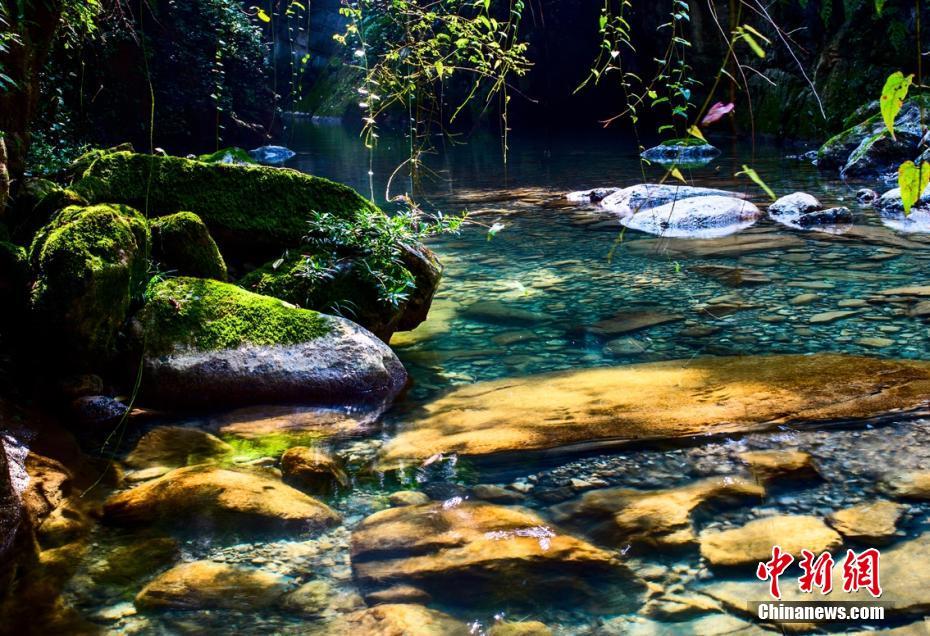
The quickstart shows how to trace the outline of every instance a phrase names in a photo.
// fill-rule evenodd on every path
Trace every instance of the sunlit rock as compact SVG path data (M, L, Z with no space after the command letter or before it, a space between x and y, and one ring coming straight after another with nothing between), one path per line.
M857 541L870 545L888 543L893 539L897 530L897 525L906 509L904 505L888 501L876 501L870 503L866 503L837 511L829 516L828 523L845 537Z
M747 451L739 454L739 459L746 464L750 472L759 483L766 484L781 481L804 481L808 480L819 481L821 478L810 454L802 451L778 450Z
M228 609L245 611L266 608L276 603L286 591L287 579L282 576L258 570L209 561L197 561L177 566L158 576L141 590L135 598L136 607L147 610L187 610Z
M702 557L712 566L752 566L771 558L773 546L777 545L785 552L799 559L802 550L806 549L816 554L838 548L842 543L842 537L817 517L798 515L781 515L753 520L740 527L720 532L706 531L700 534L700 548Z
M457 388L423 407L424 416L411 422L384 446L382 462L390 466L412 459L423 460L437 453L475 455L569 447L591 447L765 430L790 422L824 422L871 418L895 409L919 408L930 393L930 364L921 361L889 360L832 354L712 357L568 371L485 382Z
M366 593L400 584L408 584L424 590L437 599L457 603L471 601L495 605L502 601L525 602L549 599L560 604L590 601L617 585L624 602L634 599L642 586L615 555L565 533L526 510L452 499L447 502L387 509L367 517L352 533L351 554L356 580Z
M407 382L405 369L387 345L359 326L343 318L300 309L274 298L255 294L216 280L176 278L163 281L150 290L148 301L137 319L140 345L144 350L142 396L151 403L167 407L295 402L326 407L366 406L375 411L385 408Z
M114 495L104 503L104 521L114 525L144 525L162 523L184 530L194 525L202 531L222 532L244 530L282 530L292 532L318 531L339 523L340 516L324 504L288 486L257 474L233 471L207 466L194 466L175 470L159 478Z
M419 636L471 636L472 632L466 624L444 613L415 604L382 604L363 610L356 611L339 618L329 624L327 630L330 634L351 634L355 636L397 636L409 634L415 634Z
M702 480L677 488L652 491L617 488L597 490L586 493L578 500L554 507L554 518L558 523L575 528L615 544L637 543L655 547L679 547L696 543L696 536L691 520L692 511L708 504L730 505L758 503L765 495L765 488L740 478L724 477Z
M850 224L854 221L852 213L847 207L837 207L826 209L816 198L809 194L801 192L796 192L780 198L768 207L768 212L770 217L778 222L795 229L807 229Z
M930 500L930 471L914 470L887 476L884 480L883 485L888 494L900 499L923 500Z
M281 468L285 482L304 492L319 494L326 494L340 488L344 489L349 487L349 479L346 473L330 454L321 449L298 446L290 448L284 452L280 459Z
M758 208L750 202L730 196L710 195L712 196L698 196L639 211L631 216L621 219L621 223L629 228L655 235L673 238L714 238L726 236L747 228L754 224L761 214Z
M668 184L639 184L618 190L604 197L600 202L601 207L616 214L622 218L632 216L637 213L668 204L681 202L693 198L713 196L741 198L740 194L717 189Z

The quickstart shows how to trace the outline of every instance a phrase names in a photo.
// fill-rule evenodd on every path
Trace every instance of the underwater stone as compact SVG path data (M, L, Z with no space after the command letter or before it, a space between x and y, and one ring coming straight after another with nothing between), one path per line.
M898 522L906 510L906 506L888 501L876 501L870 503L866 503L832 513L827 520L830 525L848 539L869 544L888 543L895 537Z
M484 382L457 388L424 406L424 416L411 422L383 447L382 464L389 466L406 460L427 458L435 454L481 455L571 447L581 448L686 438L709 434L733 434L770 429L790 421L811 423L871 418L893 410L918 408L930 393L930 363L832 354L710 357L567 371ZM694 394L713 396L696 407Z
M135 598L137 608L148 610L191 610L230 609L246 611L269 607L277 602L285 592L288 581L285 577L255 569L239 567L205 560L179 565L158 576L144 587Z
M567 534L526 510L468 501L452 500L448 502L387 509L366 517L352 534L351 545L352 562L357 582L367 592L407 583L424 590L437 599L457 603L476 598L519 603L538 602L542 597L561 604L586 601L609 595L609 590L616 586L625 600L634 600L643 589L642 584L615 555ZM558 571L559 577L551 578L552 571Z
M621 223L626 227L659 236L673 238L717 238L726 236L750 227L761 215L760 210L753 204L745 200L729 196L710 195L692 197L648 209L641 210L633 215L621 219Z
M779 545L783 551L799 559L803 550L809 550L816 554L832 551L842 545L842 537L817 517L798 515L780 515L757 519L737 528L720 532L706 531L700 534L701 556L713 566L731 567L756 564L771 559L772 545Z
M104 521L116 525L146 525L157 523L173 525L182 530L194 523L202 531L228 532L231 526L239 530L278 530L292 532L318 531L338 524L341 518L326 505L286 485L258 474L241 472L206 466L193 466L172 471L159 478L111 496L104 504Z

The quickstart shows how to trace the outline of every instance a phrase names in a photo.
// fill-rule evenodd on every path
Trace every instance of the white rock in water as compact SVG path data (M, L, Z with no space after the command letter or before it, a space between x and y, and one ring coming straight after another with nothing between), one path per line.
M622 219L621 223L629 228L664 237L675 238L717 238L729 235L749 227L761 216L760 210L750 202L730 196L711 195L701 196L679 200L646 210L642 210L631 216Z
M601 202L601 206L608 210L617 214L622 218L670 203L697 197L714 196L733 198L740 198L740 194L716 189L686 186L682 185L654 184L640 184L618 190L607 196Z
M813 196L807 193L801 192L796 192L780 198L769 206L768 210L770 215L800 215L822 209L822 204Z
M906 233L930 233L930 208L923 207L921 208L912 208L910 214L906 216L902 212L896 213L883 213L881 219L883 224L894 231Z

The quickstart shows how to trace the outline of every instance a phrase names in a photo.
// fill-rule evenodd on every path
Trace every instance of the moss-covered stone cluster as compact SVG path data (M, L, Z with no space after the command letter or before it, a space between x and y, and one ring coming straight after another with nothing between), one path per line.
M401 304L387 307L372 284L365 283L358 248L339 251L336 238L313 244L304 243L315 212L322 211L350 227L359 222L387 241L401 241L377 223L362 223L383 212L352 189L327 180L284 169L138 154L121 147L89 152L74 163L67 178L57 182L39 179L29 181L0 223L0 297L6 310L0 328L22 330L44 355L63 361L62 370L101 370L138 351L155 357L182 350L210 351L243 345L288 345L311 341L331 332L332 320L318 311L343 314L387 338L400 324L415 327L435 288L441 270L430 254L403 264L415 271L417 262L429 271L414 273L422 293ZM316 275L306 267L314 258L326 260Z

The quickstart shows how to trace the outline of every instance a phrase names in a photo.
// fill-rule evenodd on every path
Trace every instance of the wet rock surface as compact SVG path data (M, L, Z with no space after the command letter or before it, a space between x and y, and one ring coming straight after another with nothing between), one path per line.
M842 544L841 536L816 517L782 515L769 518L763 518L752 521L741 527L721 532L703 532L700 537L700 549L702 557L713 567L754 566L771 558L773 546L778 545L785 552L799 559L801 550L809 550L816 554L834 550Z
M754 358L699 358L686 362L668 362L559 373L524 379L510 379L457 389L425 407L427 415L389 441L383 453L385 463L449 452L472 455L561 447L580 443L636 441L684 438L696 435L744 433L769 428L788 421L809 422L875 417L889 408L904 409L920 407L930 383L930 371L923 363L825 355L821 356L777 356ZM822 383L824 374L834 378L834 382ZM704 397L696 404L694 396Z

